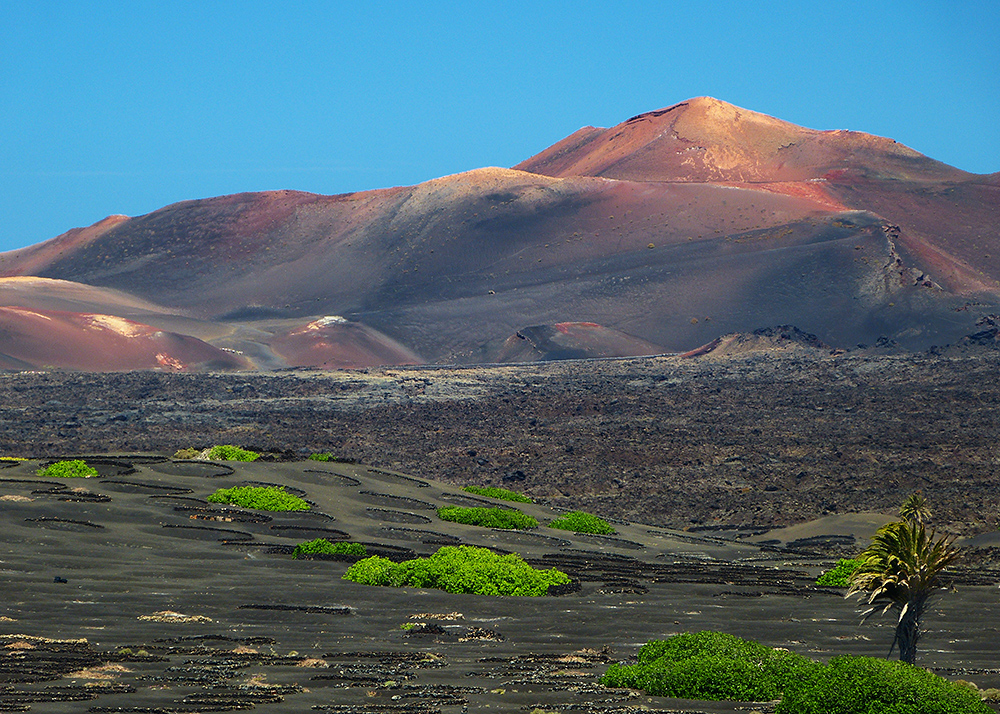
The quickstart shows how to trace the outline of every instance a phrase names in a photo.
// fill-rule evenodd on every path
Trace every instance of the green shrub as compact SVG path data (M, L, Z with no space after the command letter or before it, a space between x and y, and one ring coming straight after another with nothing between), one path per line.
M297 545L292 554L294 558L300 558L307 555L318 554L325 554L344 555L364 557L368 554L363 544L350 542L331 542L323 538L319 538L312 541L304 542Z
M252 462L259 458L260 455L256 452L243 449L239 447L231 445L215 445L209 451L206 457L210 460Z
M383 585L434 588L453 593L467 593L485 595L541 596L547 594L549 586L570 583L570 577L554 568L546 570L532 568L517 554L499 555L485 548L466 546L443 546L431 556L395 563L385 558L375 556L356 562L342 578L367 585Z
M84 460L65 460L56 462L45 468L38 469L37 474L41 476L65 478L90 478L99 476L98 472L95 468L88 466Z
M208 502L219 503L228 503L259 510L276 511L294 511L309 510L310 506L307 502L279 487L262 487L247 486L225 489L219 489L207 498Z
M332 456L328 453L312 453L308 456L308 460L312 460L322 462L329 462Z
M600 681L607 686L641 689L653 695L706 700L770 701L781 698L774 714L990 714L993 710L982 702L980 694L966 686L948 681L923 669L905 663L874 658L847 656L835 657L825 666L797 654L771 648L724 633L700 632L649 642L640 649L637 665L612 665Z
M859 557L858 559L840 559L834 567L826 571L816 580L816 584L821 586L840 587L849 587L849 577L862 565L862 561Z
M502 488L479 486L467 486L462 490L471 493L500 500L527 503L533 503L532 499L522 494Z
M637 665L612 665L600 681L608 686L641 689L653 695L706 700L769 701L779 698L784 691L820 665L798 654L771 648L727 634L707 631L678 635L667 640L653 640L642 647Z
M828 665L813 672L796 686L789 688L776 709L776 714L992 714L993 710L983 702L979 694L964 686L948 681L921 668L901 662L865 657L842 656L831 659Z
M372 556L355 562L341 578L362 584L374 586L395 586L392 577L393 570L397 564L387 558L379 556Z
M437 516L443 520L484 527L503 529L530 529L538 526L538 520L515 509L491 508L480 507L468 508L456 506L448 506L437 509Z
M606 521L594 515L579 511L573 511L549 523L547 527L583 533L609 535L617 533L613 527Z

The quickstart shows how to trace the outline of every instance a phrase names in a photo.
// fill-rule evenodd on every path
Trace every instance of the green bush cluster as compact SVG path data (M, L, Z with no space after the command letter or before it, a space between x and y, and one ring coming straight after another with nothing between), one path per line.
M775 710L776 714L992 714L994 710L983 702L979 693L965 686L949 681L926 670L903 662L865 657L841 656L831 659L828 665L819 667L800 683L786 691L784 697Z
M835 566L822 574L816 581L816 585L834 587L849 587L849 577L862 565L862 560L858 558L856 559L840 559Z
M256 452L243 449L239 447L231 445L216 445L210 449L207 456L209 460L252 462L259 458L260 454Z
M368 585L401 587L405 586L434 588L453 593L466 593L484 595L545 596L550 586L570 583L570 579L566 574L555 569L536 569L529 565L517 554L498 555L488 549L469 546L443 546L431 556L397 563L378 556L369 557L352 565L344 575L344 579Z
M992 712L976 691L905 663L865 657L844 656L833 658L826 666L794 653L771 648L727 634L706 631L679 635L665 640L651 640L640 650L637 665L612 665L600 680L607 686L641 689L652 695L705 700L764 701L780 700L774 714L988 714Z
M45 468L38 469L37 474L41 476L65 478L90 478L99 476L98 472L95 468L88 466L84 460L65 460L56 462Z
M658 696L707 700L772 701L780 698L786 687L820 665L800 655L767 647L729 634L706 631L678 635L667 640L653 640L642 647L637 665L612 665L600 681L608 686L641 689Z
M606 521L594 515L580 511L572 511L549 523L547 527L581 533L611 535L616 533L615 529Z
M208 502L233 504L253 509L272 511L296 511L309 510L310 506L307 502L279 487L265 487L245 486L225 489L219 489L207 498Z
M322 554L345 555L359 557L364 557L368 554L365 547L362 543L346 542L331 542L324 538L320 538L310 541L301 543L296 546L292 554L294 558L301 558L307 555Z
M471 493L500 500L525 503L533 503L532 499L525 495L505 489L496 487L476 486L467 486L462 490Z
M308 460L312 460L322 462L329 462L332 456L328 453L312 453L308 456Z
M437 516L443 520L484 527L503 529L530 529L538 526L538 521L516 509L512 509L477 507L470 508L455 506L447 506L437 509Z

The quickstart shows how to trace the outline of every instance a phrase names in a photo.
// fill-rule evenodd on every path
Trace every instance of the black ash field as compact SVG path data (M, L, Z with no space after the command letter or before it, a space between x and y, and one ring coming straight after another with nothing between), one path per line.
M888 619L860 626L857 604L811 582L839 555L858 552L907 495L920 488L930 501L941 529L965 536L967 559L956 575L956 587L929 616L917 663L986 688L1000 685L997 618L998 412L997 358L994 354L804 356L793 351L697 360L662 358L495 367L219 375L25 373L0 375L1 454L29 460L0 463L1 701L7 711L175 713L236 710L360 712L565 711L753 712L755 705L666 700L604 689L597 681L610 662L629 659L647 639L706 629L724 631L823 659L839 654L886 655L892 632ZM294 544L320 537L366 542L370 550L399 560L459 543L521 553L534 565L562 568L580 583L580 590L555 598L492 598L420 589L374 588L343 581L346 561L292 559ZM569 507L613 518L617 536L584 536L546 528L516 534L439 521L435 507L489 501L460 491L463 484L507 486L539 501L523 509L545 523ZM276 483L314 503L309 513L265 513L207 503L217 487ZM276 461L225 464L172 459L175 449L222 443L273 451ZM35 472L49 460L87 454L103 475L96 479L44 479ZM329 452L355 463L306 461L308 452Z
M603 688L597 680L611 661L629 659L646 639L705 629L725 631L822 659L845 653L884 656L893 631L888 620L859 627L856 606L837 591L811 585L827 558L802 546L792 551L634 523L616 522L617 536L580 535L543 527L527 532L505 532L439 521L434 508L447 505L503 505L448 485L370 466L309 461L252 464L180 461L148 454L90 460L103 475L95 479L46 479L35 473L43 460L21 461L0 470L4 542L0 615L0 700L5 710L59 712L214 712L253 708L261 712L456 712L466 711L695 712L767 711L767 704L686 702ZM562 568L580 583L580 590L557 597L504 598L458 595L428 589L370 587L341 580L347 561L292 559L294 544L319 537L357 541L393 560L432 553L443 544L469 544L522 553L535 566ZM957 587L930 616L919 662L945 675L996 687L1000 682L995 603L1000 572L979 566L961 571ZM206 502L216 488L277 483L312 503L309 512L267 513ZM545 503L516 505L545 523L559 512Z

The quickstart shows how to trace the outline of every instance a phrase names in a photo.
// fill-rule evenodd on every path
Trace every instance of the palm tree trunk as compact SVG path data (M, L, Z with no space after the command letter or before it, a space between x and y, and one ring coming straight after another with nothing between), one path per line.
M920 621L926 605L926 596L918 596L911 599L907 606L906 611L900 619L896 629L895 643L899 648L899 660L911 665L915 663L917 644L921 635L920 628Z

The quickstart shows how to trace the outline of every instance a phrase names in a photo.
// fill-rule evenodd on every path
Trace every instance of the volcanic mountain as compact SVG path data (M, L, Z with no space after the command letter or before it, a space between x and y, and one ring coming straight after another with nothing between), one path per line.
M193 336L241 354L259 367L427 362L456 363L692 350L721 336L789 324L840 350L881 341L916 350L958 341L1000 308L1000 178L961 172L888 139L857 132L811 130L709 98L698 98L627 120L613 129L585 128L511 169L485 168L405 187L329 196L290 191L241 194L179 203L136 218L116 216L25 249L0 255L0 275L50 278L111 292L86 309ZM4 306L41 307L42 296L0 289ZM543 339L529 349L512 341L519 332Z

